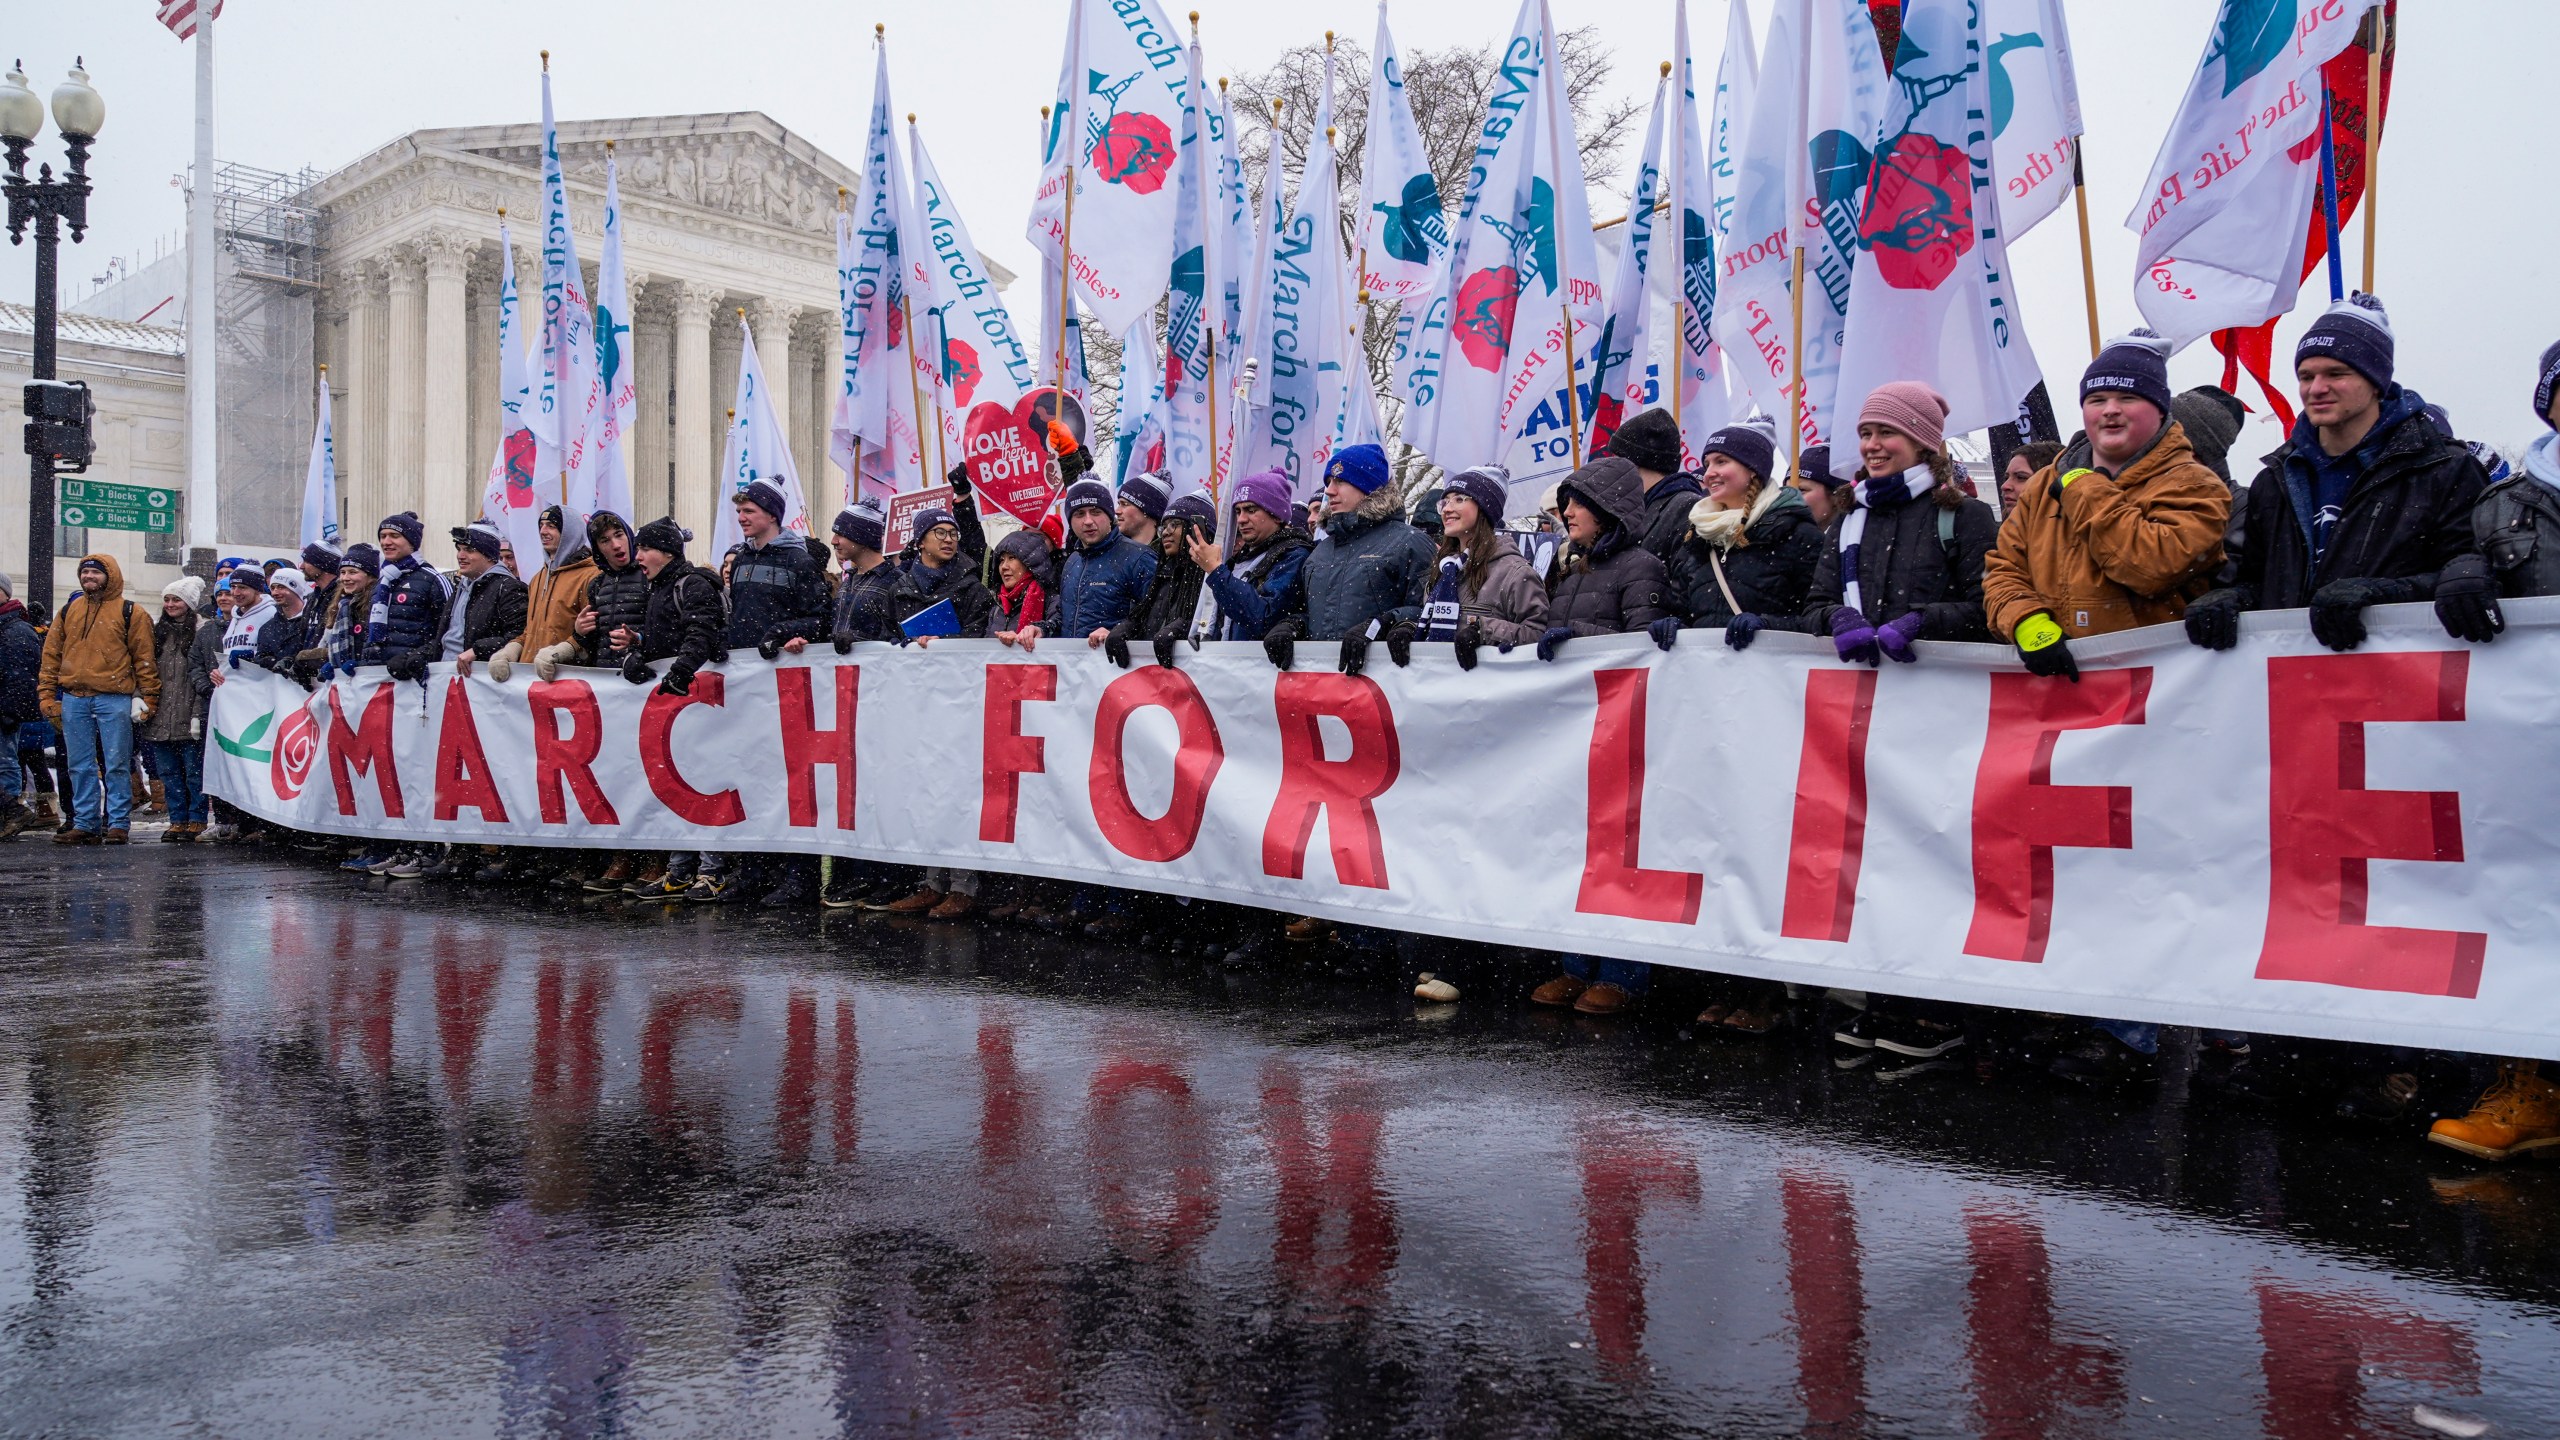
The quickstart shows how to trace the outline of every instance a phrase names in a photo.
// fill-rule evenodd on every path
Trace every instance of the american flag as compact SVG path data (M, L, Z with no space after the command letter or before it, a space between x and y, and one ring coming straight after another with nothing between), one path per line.
M159 0L157 18L182 40L194 38L198 25L198 13L203 0ZM220 19L223 0L212 0L209 12L210 18Z

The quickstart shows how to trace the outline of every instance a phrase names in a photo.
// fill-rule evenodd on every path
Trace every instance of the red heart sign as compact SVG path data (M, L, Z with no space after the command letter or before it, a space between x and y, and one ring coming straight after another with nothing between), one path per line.
M981 402L968 413L963 444L964 456L976 494L1027 526L1036 526L1056 498L1049 478L1047 449L1032 429L1005 406L992 402Z

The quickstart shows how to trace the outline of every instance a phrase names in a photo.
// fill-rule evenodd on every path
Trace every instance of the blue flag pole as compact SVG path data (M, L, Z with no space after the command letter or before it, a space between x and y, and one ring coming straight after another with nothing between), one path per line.
M2333 143L2333 116L2330 97L2324 82L2320 140L2320 179L2322 210L2327 246L2327 262L2332 303L2346 298L2342 255L2340 251L2340 225L2337 177Z

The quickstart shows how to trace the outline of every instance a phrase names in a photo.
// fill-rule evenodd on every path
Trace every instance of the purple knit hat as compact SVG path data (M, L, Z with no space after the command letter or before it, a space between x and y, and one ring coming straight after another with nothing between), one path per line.
M1237 484L1236 502L1251 504L1286 524L1293 514L1289 496L1289 482L1285 472L1277 467L1243 477Z

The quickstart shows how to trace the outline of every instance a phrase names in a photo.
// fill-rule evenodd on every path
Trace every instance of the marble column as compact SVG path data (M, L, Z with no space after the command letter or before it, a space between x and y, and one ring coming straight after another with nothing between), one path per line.
M382 419L385 390L380 354L385 305L379 266L369 260L341 265L330 282L346 312L340 368L332 373L343 387L346 403L333 411L334 439L339 457L341 494L350 516L341 536L347 543L372 539L368 528L379 521Z
M414 246L402 245L389 258L386 354L388 413L384 452L385 514L409 509L432 521L424 509L425 409L426 405L424 267Z
M671 437L674 448L672 513L707 546L717 430L713 420L714 387L711 334L721 295L718 287L685 281L675 288L673 321L674 385Z
M739 382L743 341L737 324L741 312L734 304L724 304L715 314L711 323L711 388L709 398L710 454L715 496L728 481L717 473L727 442L727 432Z
M847 504L840 470L830 461L832 420L836 402L834 355L838 340L839 325L835 312L828 308L815 313L808 323L811 339L808 353L804 357L812 406L801 428L807 436L810 458L803 477L822 516L830 518Z
M810 448L808 418L815 408L815 398L810 389L811 377L807 362L808 344L800 326L795 326L790 339L786 373L775 380L777 391L788 395L792 423L786 427L790 450L815 516L833 513L824 508L826 499Z
M756 300L750 310L761 372L765 377L770 401L775 412L776 427L787 443L792 431L792 416L804 412L793 404L791 353L792 330L803 307L770 298ZM809 489L804 479L804 503Z
M499 350L497 340L498 295L502 276L501 263L492 243L475 249L468 281L466 349L467 353L469 434L467 456L475 483L485 480L485 468L496 452L499 406Z
M670 281L654 280L635 286L632 323L635 364L636 403L632 433L626 437L627 455L631 464L635 515L629 518L635 526L672 511L669 469L669 396L673 347L672 312L666 298L673 287Z
M422 236L417 246L424 279L422 501L430 554L440 566L451 560L450 528L468 522L479 513L479 486L472 482L469 448L466 282L474 241L459 231L441 230Z

